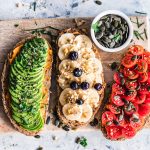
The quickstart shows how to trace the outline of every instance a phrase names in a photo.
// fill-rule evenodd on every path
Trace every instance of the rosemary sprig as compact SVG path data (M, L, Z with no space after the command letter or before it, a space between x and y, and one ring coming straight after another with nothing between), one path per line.
M136 30L134 30L134 34L138 40L141 39L144 41L144 39L141 35L141 33L140 33Z
M135 11L135 13L142 14L146 15L148 13L143 12Z
M146 29L144 27L144 30L145 38L148 39Z

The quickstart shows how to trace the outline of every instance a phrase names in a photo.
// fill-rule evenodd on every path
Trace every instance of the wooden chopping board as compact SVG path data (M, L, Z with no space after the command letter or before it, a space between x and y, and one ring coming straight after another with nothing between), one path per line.
M4 62L7 57L8 52L13 49L13 48L16 44L16 43L29 36L30 36L30 34L26 32L22 31L25 30L39 28L41 28L47 26L52 26L59 29L72 28L77 27L76 20L78 22L79 22L83 20L86 22L82 25L77 28L82 28L86 29L89 34L90 28L91 23L93 19L94 18L75 18L77 19L69 18L57 18L55 19L40 19L20 20L0 21L0 74L1 74ZM121 51L122 52L111 53L105 52L100 50L101 54L101 58L104 70L104 75L106 84L107 83L111 81L112 81L113 73L109 67L109 66L112 62L117 61L119 62L125 50ZM135 44L134 43L143 45L145 49L149 50L149 37L148 33L149 33L148 27L149 27L148 23L148 19L147 16L130 16L131 20L136 23L136 18L138 18L139 22L140 23L144 23L139 29L135 23L133 23L134 29L134 30L138 30L139 33L142 33L146 28L147 36L147 40L144 35L143 33L142 35L144 39L145 40L139 39L135 38L134 36L133 41L131 44ZM2 102L0 99L0 133L5 132L15 132L15 129L13 128L4 112L2 104ZM49 125L45 125L45 131L50 130L57 130L55 131L62 130L58 128L51 124ZM56 94L52 93L51 98L50 104L54 107L54 106L57 102L55 97L53 96ZM89 126L86 127L79 130L87 130L85 131L91 130L95 130ZM145 125L146 128L150 128L150 118ZM1 92L1 87L0 89L0 94ZM18 25L18 27L14 26Z

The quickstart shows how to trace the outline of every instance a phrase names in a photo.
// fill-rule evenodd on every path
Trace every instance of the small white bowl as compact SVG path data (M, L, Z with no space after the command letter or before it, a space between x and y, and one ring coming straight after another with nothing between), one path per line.
M94 29L92 29L92 25L91 26L91 35L92 39L98 48L99 48L104 51L109 52L116 52L122 50L127 47L130 43L133 37L133 27L132 22L131 22L129 17L123 13L117 10L109 10L105 11L96 16L93 21L92 24L95 24L96 22L100 20L100 18L101 18L106 15L111 14L119 16L125 19L129 27L129 35L125 43L119 47L115 48L107 48L103 46L99 43L95 37Z

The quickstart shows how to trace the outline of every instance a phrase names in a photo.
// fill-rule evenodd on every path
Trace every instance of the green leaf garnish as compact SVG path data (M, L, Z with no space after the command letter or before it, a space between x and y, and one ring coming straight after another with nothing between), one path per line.
M80 145L83 145L81 146L86 147L88 145L87 140L85 137L82 137L80 140Z
M92 24L92 29L94 29L94 32L99 32L100 30L100 28L97 21L95 24Z

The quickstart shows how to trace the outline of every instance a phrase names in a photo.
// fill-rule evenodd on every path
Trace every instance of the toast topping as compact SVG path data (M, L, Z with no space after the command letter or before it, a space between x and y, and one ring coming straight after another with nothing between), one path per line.
M92 48L92 43L90 39L85 35L77 35L76 37L71 34L65 33L58 39L58 43L59 49L58 55L61 62L59 66L59 70L60 74L58 80L58 82L60 86L63 90L59 98L60 103L62 106L62 111L65 117L69 120L75 120L79 122L84 122L84 123L88 122L91 118L93 114L94 110L99 104L99 94L98 92L102 89L96 90L98 89L94 89L94 85L97 83L102 85L102 79L101 75L102 71L102 67L101 63L96 57L94 52ZM70 39L69 44L67 40L68 36Z

